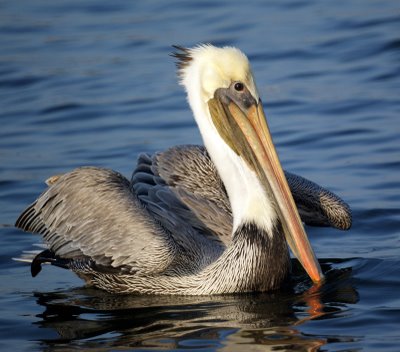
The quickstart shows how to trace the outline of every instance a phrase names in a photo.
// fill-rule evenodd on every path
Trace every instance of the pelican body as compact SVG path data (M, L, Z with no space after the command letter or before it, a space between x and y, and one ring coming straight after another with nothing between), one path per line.
M15 225L24 230L41 234L48 248L36 255L31 264L32 276L37 275L43 262L72 270L88 284L114 293L202 295L274 290L280 288L291 272L288 245L314 283L322 283L324 278L301 222L347 229L351 224L350 209L339 197L303 178L283 171L272 140L248 59L240 50L230 47L218 48L211 45L201 45L191 49L177 47L176 56L179 76L206 147L192 146L175 147L152 156L144 154L140 156L131 180L112 170L90 167L79 168L50 180L48 189L29 207L19 217Z

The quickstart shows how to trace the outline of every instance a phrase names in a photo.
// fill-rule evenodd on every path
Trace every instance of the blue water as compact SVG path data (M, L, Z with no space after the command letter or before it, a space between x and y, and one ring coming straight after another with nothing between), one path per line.
M222 2L208 1L47 1L0 1L0 307L0 349L12 351L87 350L200 350L387 351L399 351L400 339L400 45L400 6L398 1L226 1ZM14 229L13 224L20 212L44 190L43 179L82 165L96 165L115 169L129 177L139 153L161 150L175 144L202 143L182 90L177 84L173 59L168 56L172 44L191 46L201 42L237 46L249 55L268 117L271 129L284 167L329 188L345 199L353 209L354 223L349 233L328 229L306 228L328 278L326 285L316 292L307 291L307 282L301 282L290 292L214 297L115 297L103 292L84 288L83 282L67 271L48 266L36 279L30 277L29 267L10 260L40 241L39 237Z

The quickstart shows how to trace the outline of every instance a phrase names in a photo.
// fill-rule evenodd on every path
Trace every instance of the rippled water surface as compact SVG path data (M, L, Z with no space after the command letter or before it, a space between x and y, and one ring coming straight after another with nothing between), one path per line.
M400 339L400 194L400 6L398 1L255 1L251 2L179 1L0 1L0 276L1 284L0 349L13 351L163 349L213 350L380 351L399 351ZM190 46L201 42L237 46L249 55L269 120L270 126L284 167L329 188L344 198L353 208L354 224L349 232L314 228L307 229L328 280L320 290L310 290L308 280L295 270L295 286L291 289L276 293L214 297L117 297L84 287L81 281L67 271L48 266L36 279L31 278L29 267L11 260L40 241L38 237L15 229L13 225L19 213L43 191L46 177L83 165L94 165L116 169L129 177L139 152L154 152L175 144L202 143L186 102L183 90L177 85L173 60L169 55L171 44Z

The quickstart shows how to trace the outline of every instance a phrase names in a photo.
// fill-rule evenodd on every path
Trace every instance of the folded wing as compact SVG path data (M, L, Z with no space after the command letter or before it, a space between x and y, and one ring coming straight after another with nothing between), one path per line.
M113 268L132 273L140 272L147 273L154 273L164 271L174 259L176 254L176 245L170 233L156 223L131 189L129 181L120 174L110 170L91 167L83 167L61 176L29 207L24 211L16 222L16 226L27 231L42 234L51 252L58 258L76 260L90 260L98 266Z

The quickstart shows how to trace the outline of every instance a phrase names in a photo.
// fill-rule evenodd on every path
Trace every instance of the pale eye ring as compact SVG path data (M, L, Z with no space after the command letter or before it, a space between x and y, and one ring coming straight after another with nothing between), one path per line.
M234 85L234 89L239 92L243 91L244 89L244 84L241 82L236 82Z

